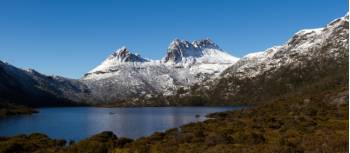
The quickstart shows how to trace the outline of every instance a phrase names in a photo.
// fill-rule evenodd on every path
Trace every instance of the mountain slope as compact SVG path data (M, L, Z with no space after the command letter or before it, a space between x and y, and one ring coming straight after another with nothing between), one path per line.
M29 106L35 106L33 107L68 105L76 104L80 99L79 95L87 91L87 88L78 81L54 76L47 76L39 73L31 69L27 70L23 70L15 67L6 63L0 61L0 103L11 103ZM85 91L82 89L86 89ZM71 103L74 101L75 103Z
M124 63L140 63L149 61L143 58L139 55L134 54L128 51L129 50L125 47L122 47L115 52L113 53L104 61L97 67L86 74L85 76L87 76L91 74L99 74L104 73L113 72L115 68L112 67L115 66L121 65Z
M323 28L302 30L298 32L282 46L276 46L266 50L267 51L249 54L244 57L227 69L216 79L212 81L208 81L192 87L188 90L179 95L180 99L172 97L167 99L174 103L182 102L193 103L193 101L198 101L203 104L224 104L255 103L261 101L268 101L285 94L296 95L306 92L315 92L341 85L348 84L348 77L349 23L348 14L346 16L333 21Z
M86 74L81 80L89 87L92 92L91 96L86 100L88 101L97 103L104 102L113 102L125 99L149 98L155 95L172 95L174 91L181 87L187 87L195 83L218 76L223 70L237 61L238 59L224 52L214 43L210 39L205 40L195 41L192 44L187 41L183 41L176 39L170 44L166 56L161 60L148 60L138 55L131 53L128 49L124 47L118 50L111 55L100 65Z
M180 65L189 66L195 63L200 64L198 63L205 64L215 64L219 63L223 64L227 63L228 64L232 64L232 62L238 61L238 58L232 56L227 53L222 51L217 44L214 43L211 39L207 39L195 41L191 43L187 41L176 39L172 41L169 47L166 56L162 59L166 63L171 63Z

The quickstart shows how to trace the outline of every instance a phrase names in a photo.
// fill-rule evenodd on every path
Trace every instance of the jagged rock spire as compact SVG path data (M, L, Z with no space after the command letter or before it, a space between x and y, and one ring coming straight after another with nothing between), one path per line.
M172 62L177 63L183 61L184 58L190 57L197 58L203 56L203 50L206 49L212 49L221 50L218 45L217 45L210 39L209 38L201 40L194 41L191 43L185 40L181 40L176 38L171 42L169 46L165 57L164 58L164 62Z
M132 53L124 46L122 47L113 53L108 57L109 60L113 60L121 62L144 62L148 61L140 56L140 55Z

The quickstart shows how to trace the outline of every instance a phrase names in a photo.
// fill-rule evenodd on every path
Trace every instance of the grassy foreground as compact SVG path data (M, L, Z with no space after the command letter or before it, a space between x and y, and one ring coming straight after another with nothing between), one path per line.
M119 138L110 132L104 132L76 143L59 140L53 140L42 134L23 135L12 137L6 137L0 138L0 153L28 153L32 152L39 153L49 153L53 152L64 153L174 153L178 152L185 153L344 153L348 152L348 137L349 133L348 110L348 88L344 87L315 94L278 99L273 102L245 110L220 113L216 113L209 115L212 119L203 122L187 124L179 128L170 129L165 132L157 132L150 136L134 140L123 138Z

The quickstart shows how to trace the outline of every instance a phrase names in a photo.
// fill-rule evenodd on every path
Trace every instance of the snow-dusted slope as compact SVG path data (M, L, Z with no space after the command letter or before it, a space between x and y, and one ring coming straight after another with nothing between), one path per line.
M167 53L163 60L166 63L171 63L184 66L187 67L193 65L194 63L199 64L231 64L234 62L238 61L238 58L232 56L220 49L218 45L215 44L212 40L208 39L203 40L195 41L191 43L187 41L176 39L170 44Z
M205 79L209 79L217 76L225 69L235 63L238 59L221 50L217 45L210 40L205 40L195 41L192 43L175 39L170 45L166 56L161 60L147 60L139 55L134 54L124 47L118 50L111 55L100 65L86 74L81 80L88 85L92 93L88 100L92 102L112 102L124 99L131 98L149 97L153 95L158 95L160 94L167 95L171 94L180 87L186 87L192 85Z
M52 106L73 104L70 102L82 102L80 97L85 97L83 96L89 93L87 87L78 80L69 79L61 77L55 76L47 76L40 73L32 69L28 69L24 70L13 66L7 63L0 61L0 102L7 102L24 105L35 106Z
M349 16L347 15L331 22L323 28L301 30L293 35L294 36L281 46L277 46L270 48L265 51L248 54L223 72L218 78L211 81L202 83L203 88L199 88L186 94L192 95L198 95L202 97L207 97L211 102L216 101L217 103L224 102L230 103L239 102L258 102L265 101L287 94L296 94L306 92L312 92L316 93L322 89L331 88L340 85L345 85L348 81L348 67L349 45Z
M270 48L263 52L252 53L247 55L241 59L235 64L224 72L221 76L226 77L234 75L242 79L247 78L253 78L264 73L264 72L277 70L281 67L288 65L292 65L297 66L308 60L316 59L322 56L327 56L327 58L331 58L336 59L340 56L343 56L339 52L341 48L348 48L349 39L348 38L349 29L348 25L349 19L348 13L347 15L341 18L337 19L333 21L323 28L309 29L305 29L298 32L289 40L282 46L277 46Z
M97 67L87 73L106 73L109 71L113 71L113 66L117 66L121 64L128 63L138 63L147 62L149 61L145 59L140 56L141 55L134 54L128 51L129 50L125 47L122 47L113 53L104 61Z

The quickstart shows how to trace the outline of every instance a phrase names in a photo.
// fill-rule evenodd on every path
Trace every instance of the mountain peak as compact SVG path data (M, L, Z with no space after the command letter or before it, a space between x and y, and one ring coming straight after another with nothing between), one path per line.
M138 54L132 53L124 46L122 47L110 55L107 59L108 60L112 60L122 62L144 62L149 61L143 58Z
M176 63L182 61L183 58L192 56L195 57L201 56L202 54L193 44L187 41L178 39L174 39L170 44L165 58L164 59L165 62L171 61Z
M170 44L168 48L168 52L171 52L173 50L179 50L179 51L183 50L187 48L192 48L194 47L190 42L185 40L181 40L177 38L173 40Z
M195 47L200 48L209 48L216 49L220 49L218 45L215 43L209 38L206 39L193 41L192 43Z
M148 62L148 60L142 57L138 54L133 53L128 50L129 49L124 46L114 52L105 60L98 66L92 70L87 73L88 74L98 72L98 73L110 71L110 69L111 69L116 66L129 63L137 63Z
M237 58L232 56L220 49L220 47L209 38L200 40L193 41L191 44L190 42L185 40L175 39L171 42L168 48L166 55L162 60L166 63L170 62L171 63L182 63L191 64L200 62L201 63L233 63L237 61Z

